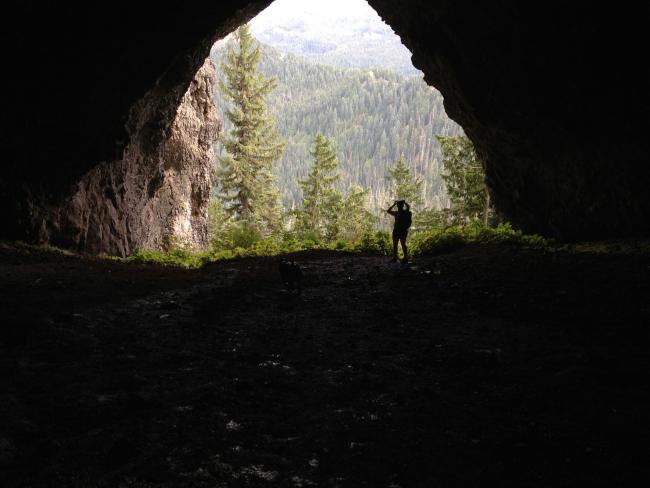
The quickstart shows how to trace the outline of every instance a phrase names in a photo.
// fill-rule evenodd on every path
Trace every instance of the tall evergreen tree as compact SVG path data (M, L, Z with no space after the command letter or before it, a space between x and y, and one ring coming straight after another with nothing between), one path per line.
M423 181L421 177L416 177L412 175L410 170L401 157L398 162L393 166L388 168L388 177L391 187L391 194L394 200L406 200L412 206L416 207L420 205L422 201L422 189ZM388 204L391 205L392 201Z
M283 54L268 46L262 46L263 54L258 69L268 77L276 77L278 86L266 99L269 112L275 116L278 130L287 143L281 159L274 164L274 172L278 176L284 204L288 207L298 206L301 199L301 191L297 181L305 178L311 166L310 152L314 137L319 132L330 138L340 159L340 187L343 191L353 185L369 188L369 206L375 210L383 208L390 197L386 181L387 169L402 156L411 169L415 168L424 181L422 188L422 206L441 207L448 204L442 176L440 144L431 134L456 135L462 133L461 129L445 115L441 95L418 77L405 77L384 69L362 70L343 69L311 63L293 54ZM214 48L211 57L217 61L228 47L226 42ZM217 107L224 107L221 92L217 90ZM229 120L224 116L225 131L229 131L231 126Z
M445 182L453 210L461 218L467 220L481 219L487 225L490 212L490 197L485 181L485 173L482 164L477 155L471 140L465 136L450 137L444 136L436 136L442 147L444 172L442 176Z
M227 213L255 228L264 236L281 229L281 203L276 181L272 171L273 163L282 156L284 145L276 129L273 118L267 114L265 98L276 86L275 78L265 78L256 68L263 54L246 23L234 33L234 43L228 46L221 65L225 78L218 82L224 97L231 105L225 114L232 126L231 132L220 140L226 152L219 160L217 176L221 191L220 195Z
M342 197L336 186L340 176L338 172L338 160L329 139L318 133L314 141L314 147L310 154L314 159L313 165L305 180L299 180L299 185L303 192L301 207L295 211L296 219L296 230L303 232L310 232L321 238L328 240L334 239L338 233L338 215L341 209Z
M377 219L367 208L367 203L369 190L356 185L350 187L338 215L338 238L349 242L358 240L366 232L370 231L376 223Z
M423 188L424 180L420 177L415 177L401 158L396 164L388 169L389 179L391 186L390 194L392 195L394 200L405 200L411 204L414 209L413 224L411 228L412 233L416 234L422 231L426 231L434 227L445 227L453 223L445 210L439 210L427 206L423 206ZM387 204L391 205L393 201Z

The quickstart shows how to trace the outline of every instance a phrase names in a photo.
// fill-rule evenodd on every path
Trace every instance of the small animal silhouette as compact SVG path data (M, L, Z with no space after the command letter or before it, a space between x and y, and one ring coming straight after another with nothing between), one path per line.
M282 259L279 263L279 271L281 276L282 282L286 287L288 291L292 291L295 289L300 294L302 290L302 269L296 264L294 260L289 261Z

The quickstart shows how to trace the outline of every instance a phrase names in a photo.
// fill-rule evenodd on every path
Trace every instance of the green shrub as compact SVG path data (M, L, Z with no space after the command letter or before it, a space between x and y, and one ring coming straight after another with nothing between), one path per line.
M411 247L412 255L438 254L451 251L470 243L495 243L517 245L531 247L545 247L549 245L549 241L541 236L523 234L520 230L516 230L508 223L503 223L494 228L481 225L474 225L463 227L457 226L444 229L434 229L421 233L414 238Z
M438 254L452 251L462 246L466 241L463 231L461 227L453 227L441 230L435 229L427 232L423 232L416 236L411 244L411 253L413 256L429 254Z
M173 248L166 252L157 250L144 250L136 248L126 261L130 261L161 264L167 266L175 266L185 268L197 268L202 266L212 260L211 254L207 252L196 252L191 250L180 248Z
M319 245L321 242L321 238L317 232L311 231L302 231L294 233L293 239L303 243L307 244L310 248Z
M228 250L224 250L213 252L210 257L211 257L210 261L216 261L233 259L235 256L234 252L232 250L226 249Z
M257 229L251 225L244 222L242 223L237 222L228 224L220 235L213 240L213 247L218 250L242 248L245 249L251 248L254 244L262 239L262 237Z
M354 246L354 250L361 252L372 253L376 253L384 255L388 255L392 253L392 244L390 236L386 231L371 231L364 233L359 241Z
M334 250L345 251L350 250L353 248L350 243L342 240L338 240L334 243L333 248Z
M330 243L320 243L313 235L285 233L281 236L262 239L247 228L240 228L231 235L233 243L239 243L229 248L221 248L215 245L209 252L199 252L180 247L173 247L167 252L135 249L127 261L148 262L186 268L197 268L214 261L246 257L272 256L314 249L327 249L337 251L373 253L383 255L390 255L392 251L392 241L389 233L382 231L366 231L356 243L340 240ZM436 254L452 251L470 243L494 243L535 247L547 247L550 241L538 235L527 235L505 223L493 228L480 225L456 226L443 229L433 228L427 231L421 231L410 239L409 245L412 256Z
M251 256L274 256L280 254L282 251L281 244L277 241L273 239L266 239L255 242L251 247L249 251Z

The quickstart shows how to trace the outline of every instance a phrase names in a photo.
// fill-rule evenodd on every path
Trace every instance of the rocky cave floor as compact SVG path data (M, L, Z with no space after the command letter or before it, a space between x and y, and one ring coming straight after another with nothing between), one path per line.
M469 247L441 256L418 259L406 267L381 257L315 252L296 255L306 277L301 297L281 290L276 260L261 258L223 262L193 271L31 251L0 246L1 333L0 340L0 469L3 486L273 487L582 486L627 486L649 477L650 415L650 254L553 252L502 246Z

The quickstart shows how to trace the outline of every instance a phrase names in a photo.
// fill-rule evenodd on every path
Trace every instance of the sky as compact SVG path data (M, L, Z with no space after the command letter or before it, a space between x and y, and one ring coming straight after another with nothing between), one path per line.
M294 17L307 14L311 17L327 19L328 20L339 18L352 19L350 18L365 19L374 17L380 19L377 13L368 4L365 0L275 0L271 5L257 16L251 23L253 32L260 27L270 24L276 24L289 17Z

